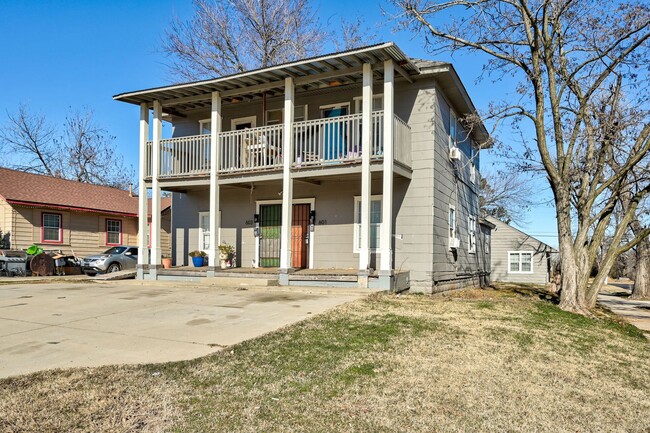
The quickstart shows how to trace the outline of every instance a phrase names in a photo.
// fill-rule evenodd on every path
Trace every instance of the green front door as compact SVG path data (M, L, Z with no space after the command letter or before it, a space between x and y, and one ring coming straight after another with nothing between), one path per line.
M282 204L270 204L268 205L260 205L260 252L259 267L280 267L280 242L282 218Z

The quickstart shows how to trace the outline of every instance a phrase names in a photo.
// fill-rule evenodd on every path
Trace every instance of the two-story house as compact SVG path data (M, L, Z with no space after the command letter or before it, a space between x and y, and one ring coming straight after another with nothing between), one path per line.
M478 217L478 148L490 141L482 123L465 129L460 119L476 111L452 64L410 59L393 43L385 43L212 79L118 94L114 99L140 106L140 190L152 189L152 197L159 197L161 190L173 192L172 241L175 266L186 265L188 253L199 248L209 255L208 277L219 275L218 244L229 243L235 247L238 267L267 269L278 274L279 284L290 284L295 269L355 270L353 285L385 289L407 284L414 291L432 292L475 283L486 273L480 245L486 238ZM158 200L154 198L150 259L144 247L139 256L139 278L161 278ZM165 120L173 125L172 138L162 138L162 125ZM140 200L140 215L147 215L147 200Z

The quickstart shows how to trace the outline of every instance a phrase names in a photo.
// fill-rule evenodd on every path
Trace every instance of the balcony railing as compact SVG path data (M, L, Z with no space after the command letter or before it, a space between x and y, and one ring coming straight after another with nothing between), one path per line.
M292 167L296 169L328 165L360 162L363 152L361 136L361 114L296 122L293 124L294 151ZM278 170L283 167L283 124L225 132L218 134L220 152L218 171L221 175L250 171ZM210 174L210 135L198 135L161 140L161 156L159 177L173 177L206 176ZM394 160L409 167L411 162L410 127L396 115L393 120L394 132ZM373 139L370 147L372 160L383 159L383 132L384 112L378 111L372 114ZM146 150L147 166L146 178L151 176L152 143L148 141Z

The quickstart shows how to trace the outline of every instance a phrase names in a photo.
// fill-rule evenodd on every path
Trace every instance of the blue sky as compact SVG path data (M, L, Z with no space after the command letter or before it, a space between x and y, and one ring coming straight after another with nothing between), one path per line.
M113 95L127 91L169 84L170 77L165 66L166 58L157 51L165 29L174 15L189 19L193 10L191 0L127 1L123 0L102 1L22 1L0 0L0 31L2 35L0 78L2 93L0 100L0 126L6 122L6 113L16 111L20 103L26 103L31 110L44 114L50 122L60 125L71 108L91 107L99 124L115 136L116 151L123 154L127 163L137 167L138 107L111 100ZM396 42L405 53L413 57L431 58L423 48L422 37L408 33L396 33L382 15L377 1L357 2L333 0L314 3L323 24L329 22L338 26L341 17L363 16L367 25L376 26L381 40ZM437 60L452 61L479 111L486 109L492 98L505 96L506 91L488 80L478 81L483 59L472 56L435 55ZM519 228L552 245L557 246L555 216L553 208L541 204L531 211L527 224ZM541 179L534 181L540 202L550 197L547 182ZM491 170L501 161L488 153L482 155L482 171Z

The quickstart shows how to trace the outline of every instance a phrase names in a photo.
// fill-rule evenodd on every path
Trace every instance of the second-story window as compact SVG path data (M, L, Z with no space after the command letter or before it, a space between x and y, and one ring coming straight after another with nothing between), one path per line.
M199 120L199 134L210 134L211 130L211 120L209 119Z
M455 239L456 237L456 212L455 207L450 205L449 212L449 238L451 239Z
M449 146L450 148L455 147L457 147L457 119L456 114L452 111L450 109L449 130Z

